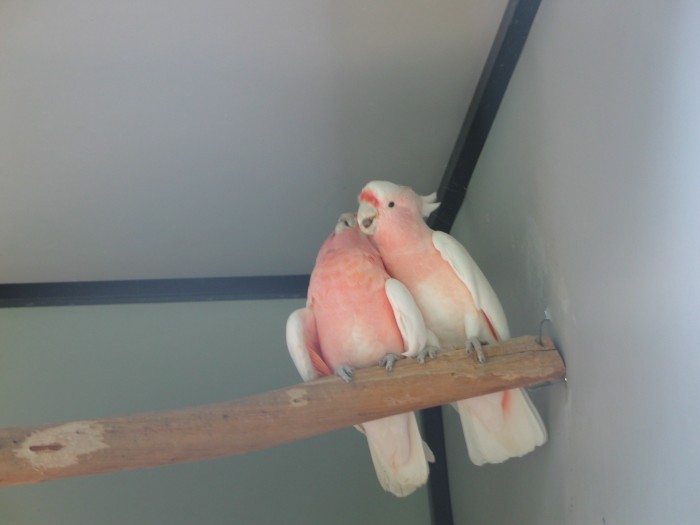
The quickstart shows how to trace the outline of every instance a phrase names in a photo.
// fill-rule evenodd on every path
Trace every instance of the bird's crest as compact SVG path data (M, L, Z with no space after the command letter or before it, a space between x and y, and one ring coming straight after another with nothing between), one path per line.
M419 209L422 216L426 218L441 205L437 200L437 193L435 192L425 196L418 195L411 189L405 186L401 186L387 181L373 181L366 185L359 197L359 200L366 202L378 209L380 200L387 200L392 196L397 195L405 191L409 191L418 197Z
M425 196L419 196L422 204L421 209L422 218L426 218L441 205L437 200L437 194L438 193L434 192L430 194Z

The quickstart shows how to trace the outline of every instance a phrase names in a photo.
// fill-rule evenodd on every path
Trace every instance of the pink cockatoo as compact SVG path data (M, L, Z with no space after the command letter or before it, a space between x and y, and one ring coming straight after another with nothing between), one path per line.
M429 349L429 340L437 344L435 336L429 335L419 309L405 286L387 274L377 251L359 230L354 214L341 214L334 231L321 246L310 280L306 307L293 312L287 321L286 338L290 354L304 381L335 373L347 381L352 381L352 369L382 364L390 370L394 360L400 356L419 357ZM427 482L429 470L428 462L434 460L432 453L421 438L415 414L411 412L364 423L358 427L366 436L377 476L383 488L398 496L407 496Z
M473 348L483 363L482 343L492 343L509 338L508 324L502 307L495 293L480 269L464 247L450 235L429 228L424 219L439 206L435 195L419 196L410 188L383 181L373 181L365 186L360 195L357 219L362 231L367 234L380 253L386 269L391 276L400 280L409 290L422 312L427 327L438 337L441 348ZM460 416L470 459L477 465L502 462L509 458L523 456L546 442L547 434L539 414L524 390L515 389L460 401L455 404Z

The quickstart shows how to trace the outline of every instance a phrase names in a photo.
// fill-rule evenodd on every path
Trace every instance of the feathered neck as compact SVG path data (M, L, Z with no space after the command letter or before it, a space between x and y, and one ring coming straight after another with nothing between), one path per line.
M387 258L388 254L397 254L409 250L414 250L419 247L432 245L432 231L423 220L423 219L417 216L399 216L393 217L390 224L384 224L380 223L375 233L371 238L372 242L379 250L383 258Z

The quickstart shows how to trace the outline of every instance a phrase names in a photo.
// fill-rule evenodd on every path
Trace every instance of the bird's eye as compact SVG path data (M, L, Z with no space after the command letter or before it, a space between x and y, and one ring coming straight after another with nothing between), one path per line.
M394 201L390 201L388 204L388 205L389 208L393 208L395 206L395 202Z

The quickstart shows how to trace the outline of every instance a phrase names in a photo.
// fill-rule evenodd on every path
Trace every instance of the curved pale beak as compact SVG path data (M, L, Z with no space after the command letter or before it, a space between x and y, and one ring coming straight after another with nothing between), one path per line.
M375 207L365 201L361 201L359 207L357 215L357 221L362 232L368 235L371 235L375 233L377 226L378 211Z
M345 230L354 228L357 224L356 214L352 213L344 213L340 215L335 228L335 232L339 233Z

